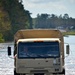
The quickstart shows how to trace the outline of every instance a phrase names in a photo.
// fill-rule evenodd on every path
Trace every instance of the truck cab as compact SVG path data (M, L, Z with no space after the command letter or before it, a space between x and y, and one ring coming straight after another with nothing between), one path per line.
M18 40L17 47L18 45L17 53L16 64L17 68L16 66L16 72L19 73L27 73L25 74L31 73L35 74L36 73L40 73L41 70L41 73L52 73L56 72L54 73L58 72L62 72L62 67L61 69L62 65L61 59L62 59L60 48L60 40L57 38L49 38L51 39L47 38L40 38L38 39L27 39L23 40L23 39Z

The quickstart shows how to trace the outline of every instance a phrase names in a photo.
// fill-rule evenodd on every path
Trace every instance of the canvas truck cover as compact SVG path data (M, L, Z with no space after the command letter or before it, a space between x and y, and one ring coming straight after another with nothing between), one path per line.
M14 39L15 40L17 41L18 39L22 39L35 38L60 38L60 40L63 40L63 37L60 31L59 30L55 30L45 29L27 29L25 30L20 30L15 34Z

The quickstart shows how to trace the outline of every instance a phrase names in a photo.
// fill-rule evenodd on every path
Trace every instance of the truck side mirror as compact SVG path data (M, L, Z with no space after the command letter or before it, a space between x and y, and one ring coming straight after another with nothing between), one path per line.
M8 46L8 56L12 55L11 54L11 47Z
M69 56L70 51L69 53L70 49L69 51L69 45L66 45L66 55L67 53Z

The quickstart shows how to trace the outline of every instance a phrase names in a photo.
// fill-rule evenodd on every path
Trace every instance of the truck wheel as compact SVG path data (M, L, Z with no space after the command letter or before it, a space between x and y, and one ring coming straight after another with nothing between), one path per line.
M59 73L65 75L65 69L63 69L62 73Z
M63 74L65 75L65 69L63 69Z
M64 70L60 73L53 73L53 75L65 75L65 69L62 69Z
M21 74L17 74L16 71L16 70L14 70L14 75L19 75Z
M65 75L65 69L62 69L64 70L60 73L58 74L61 75Z

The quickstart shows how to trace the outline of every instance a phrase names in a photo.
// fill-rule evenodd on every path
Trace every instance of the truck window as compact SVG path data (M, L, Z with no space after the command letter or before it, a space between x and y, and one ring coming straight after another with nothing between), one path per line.
M18 58L49 58L54 57L52 58L56 57L59 57L60 53L59 52L59 42L20 42L18 45Z

